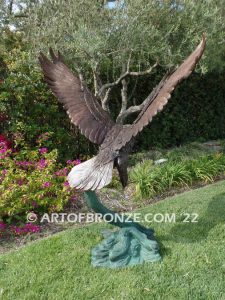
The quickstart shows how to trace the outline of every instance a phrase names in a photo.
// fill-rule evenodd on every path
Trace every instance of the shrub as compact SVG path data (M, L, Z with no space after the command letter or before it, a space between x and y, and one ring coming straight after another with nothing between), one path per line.
M22 225L20 224L19 226L15 225L10 225L3 222L0 222L0 237L3 238L5 237L9 238L10 236L17 237L41 232L41 226L36 224L31 223L27 223Z
M155 146L165 148L182 145L184 143L197 141L202 142L207 140L224 138L225 132L225 126L224 117L225 113L224 98L225 89L224 80L224 72L218 73L213 72L202 75L195 73L176 88L171 99L163 111L154 118L150 125L143 130L142 134L137 137L137 146L139 151L144 149L148 150L150 146ZM143 89L138 90L137 99L141 98L142 94L146 93L151 81L152 87L157 83L159 75L158 73L154 76L152 75L150 79L143 79Z
M149 182L152 180L152 175L151 170L153 169L152 167L152 163L154 163L150 160L147 160L142 163L137 164L135 168L132 169L130 175L131 181L133 181L135 183L136 187L136 196L139 198L144 198L149 197L150 194L155 192L154 191L153 183L150 188Z
M66 203L76 196L66 180L66 176L72 166L79 163L79 160L73 161L68 161L65 168L61 164L57 164L57 150L53 150L48 153L48 149L43 147L34 149L34 150L25 149L19 152L12 151L4 141L0 145L0 218L7 219L9 220L14 218L23 217L30 211L40 214L46 212L60 211Z
M3 58L6 71L3 79L0 83L0 132L6 132L17 142L17 146L21 148L28 147L33 148L39 135L46 132L52 137L46 141L46 146L51 150L58 149L58 157L63 163L71 157L77 157L81 155L87 155L94 151L94 146L84 137L80 133L71 123L65 111L51 92L43 80L43 75L38 67L37 63L33 64L31 63L27 48L28 46L21 42L19 48L17 43L5 53Z
M214 181L216 177L224 174L225 170L225 155L221 153L217 154L199 156L199 158L191 159L191 160L170 161L164 164L155 166L151 163L153 162L145 161L139 164L131 170L130 179L134 182L136 189L135 195L137 199L149 198L156 195L159 195L172 188L177 187L188 186L193 183L200 182L205 182L205 183Z

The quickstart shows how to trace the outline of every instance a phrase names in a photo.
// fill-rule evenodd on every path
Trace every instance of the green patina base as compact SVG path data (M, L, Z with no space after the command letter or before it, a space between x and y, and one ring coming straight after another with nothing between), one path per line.
M146 228L138 223L125 218L123 219L118 218L118 214L117 213L106 208L98 199L94 191L87 191L85 194L85 198L88 206L96 212L104 216L105 220L114 225L121 227L121 229L117 231L106 231L103 235L105 239L98 245L92 249L92 265L97 267L118 268L116 267L130 266L144 263L145 262L152 262L161 260L158 244L154 237L154 230Z

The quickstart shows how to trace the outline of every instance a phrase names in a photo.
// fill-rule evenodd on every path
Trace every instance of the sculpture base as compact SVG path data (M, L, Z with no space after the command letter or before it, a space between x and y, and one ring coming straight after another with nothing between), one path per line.
M125 227L117 231L112 232L108 232L102 233L105 239L98 245L92 249L92 265L96 267L117 268L119 267L132 266L145 263L146 262L153 262L161 260L161 257L158 251L159 249L157 242L154 240L148 239L146 235L134 227Z
M127 266L131 266L144 263L145 262L153 262L161 260L158 244L154 237L154 230L150 228L147 228L127 217L122 221L117 217L119 213L110 210L101 203L94 191L86 191L84 194L88 207L104 217L110 223L121 228L119 231L108 231L103 234L105 239L98 245L92 249L92 265L96 267L101 267L114 268Z

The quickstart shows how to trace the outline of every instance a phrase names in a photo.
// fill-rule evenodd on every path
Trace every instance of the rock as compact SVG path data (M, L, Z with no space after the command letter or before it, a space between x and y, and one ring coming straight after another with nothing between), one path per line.
M159 159L155 161L154 162L155 165L160 164L161 164L168 161L168 159L162 158L163 159Z

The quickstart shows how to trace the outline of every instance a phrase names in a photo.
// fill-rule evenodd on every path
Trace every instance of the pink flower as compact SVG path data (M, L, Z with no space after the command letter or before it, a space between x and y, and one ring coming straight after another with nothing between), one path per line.
M19 227L12 225L10 227L11 229L15 235L20 235L30 233L36 233L41 231L41 227L39 225L35 225L31 223L28 223L21 227Z
M69 200L70 202L74 202L77 201L77 195L72 195L74 196L71 196Z
M33 162L27 161L17 161L15 164L21 167L21 168L26 170L27 169L31 166L33 166Z
M64 184L65 187L69 187L70 186L68 181L65 181Z
M64 177L68 175L68 168L65 168L61 169L54 173L56 176L63 176Z
M7 174L7 170L5 168L3 171L2 169L2 174L5 175Z
M51 182L44 182L42 185L42 187L47 188L51 186Z
M0 143L0 159L5 159L7 155L8 157L12 151L12 150L9 146L9 142L5 141L4 142L1 138Z
M0 231L2 231L6 229L6 227L7 227L5 223L1 222L0 223Z
M8 149L7 145L5 141L1 141L0 144L0 152L1 154L5 154L6 153Z
M19 179L18 181L17 179L17 183L20 187L21 186L24 184L24 179Z
M78 159L76 160L74 160L73 163L75 165L77 165L81 163L82 162Z
M44 154L48 152L48 149L46 148L40 148L39 151L40 154Z
M40 135L39 136L37 140L37 143L41 144L42 143L48 140L50 136L50 133L48 132L46 132Z
M69 165L77 165L81 163L81 162L78 158L77 160L73 160L72 162L72 160L68 160L67 163Z
M32 204L33 208L38 208L39 206L37 202L36 201L32 201Z
M37 169L41 170L45 168L48 164L47 160L43 159L39 159L41 160L36 164Z
M10 141L3 135L0 135L0 143L3 143L1 142L5 143L6 147L9 149L11 149L12 145Z
M29 232L36 233L34 232L39 232L41 228L40 227L40 226L32 224L33 223L28 223L24 225L22 229L23 229L23 231L27 233Z
M4 135L0 135L0 142L2 142L6 141L6 137Z

